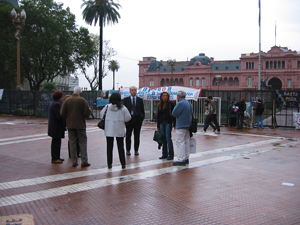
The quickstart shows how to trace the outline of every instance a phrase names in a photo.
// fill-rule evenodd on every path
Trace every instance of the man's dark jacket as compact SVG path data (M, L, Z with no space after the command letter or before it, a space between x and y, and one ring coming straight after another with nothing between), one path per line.
M144 108L143 99L136 96L136 111L137 115L136 115L138 118L140 122L141 123L142 123L145 117L145 113ZM126 106L127 110L128 108L130 114L131 114L132 106L131 100L131 96L128 97L124 98L123 101L124 106Z

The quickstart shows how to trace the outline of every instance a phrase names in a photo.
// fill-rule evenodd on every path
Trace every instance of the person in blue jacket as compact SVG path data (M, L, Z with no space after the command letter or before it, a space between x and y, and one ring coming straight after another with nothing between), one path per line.
M192 124L192 120L193 108L191 104L185 99L186 95L186 92L182 91L178 91L177 94L177 100L178 102L174 109L172 113L173 117L176 117L176 139L177 155L178 161L174 162L173 163L174 166L184 166L189 163L190 143L190 132L189 130Z

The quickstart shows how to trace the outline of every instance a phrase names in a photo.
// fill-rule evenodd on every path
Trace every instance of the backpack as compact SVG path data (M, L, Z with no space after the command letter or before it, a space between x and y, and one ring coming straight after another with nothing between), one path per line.
M264 111L264 104L263 103L259 104L261 105L260 108L260 113L262 114Z

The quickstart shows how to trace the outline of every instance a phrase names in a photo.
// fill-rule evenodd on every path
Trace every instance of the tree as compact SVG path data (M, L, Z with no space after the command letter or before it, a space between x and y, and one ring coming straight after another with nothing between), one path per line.
M94 69L92 77L88 74L86 66L80 68L81 73L85 76L86 79L89 83L91 90L95 90L98 88L99 84L98 75L98 71L99 67L98 66L99 60L99 55L97 49L99 49L99 42L100 38L99 35L93 34L91 34L91 38L94 43L94 48L96 52L97 50L97 54L94 55L92 63ZM108 40L104 40L103 46L102 65L103 77L107 76L108 72L107 64L111 59L111 57L115 56L117 53L114 49L109 46L110 41Z
M119 63L115 60L111 60L109 63L108 67L110 71L111 70L113 73L113 90L115 90L115 71L118 71L119 67L120 69Z
M84 2L81 7L85 7L82 13L83 15L83 19L91 26L94 20L94 23L95 27L99 19L100 34L99 49L99 87L98 85L99 90L102 90L102 80L103 74L102 67L102 63L103 41L103 26L107 24L112 23L112 24L117 23L119 18L120 18L120 15L117 10L121 7L120 4L113 2L113 0L83 0Z
M42 88L43 91L48 91L52 92L56 90L57 90L57 84L56 86L55 82L45 82L47 83L43 83Z

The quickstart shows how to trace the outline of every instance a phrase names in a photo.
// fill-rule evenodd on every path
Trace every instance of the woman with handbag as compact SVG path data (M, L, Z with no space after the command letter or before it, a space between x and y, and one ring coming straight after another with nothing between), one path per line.
M172 116L172 112L175 106L175 104L174 103L170 101L170 96L168 92L162 92L160 96L160 101L157 106L158 110L157 119L157 130L162 132L164 134L164 138L162 148L162 156L158 159L162 159L173 160L174 156L173 142L172 141L171 135L172 127L176 128L175 127L176 123L176 119Z
M124 145L124 137L126 133L125 130L125 122L127 122L132 118L128 110L125 106L121 105L121 95L118 93L113 93L109 100L110 104L106 105L101 111L100 116L102 119L105 113L105 133L107 145L107 165L110 170L112 166L113 147L114 137L116 137L119 156L120 161L122 166L122 170L126 168L125 156Z

